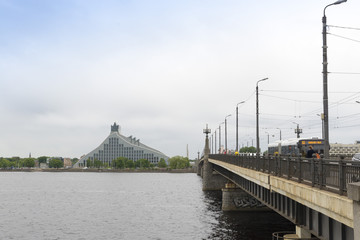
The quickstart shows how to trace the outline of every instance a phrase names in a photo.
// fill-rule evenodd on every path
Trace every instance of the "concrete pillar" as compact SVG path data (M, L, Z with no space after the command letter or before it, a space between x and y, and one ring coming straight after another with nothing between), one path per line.
M354 233L354 239L360 239L360 182L352 182L354 183L349 183L347 186L347 194L349 199L353 200L353 209Z
M197 175L200 176L201 176L201 168L199 164L200 160L197 160L196 164L197 168Z
M226 187L222 189L222 210L225 211L238 211L242 210L242 208L238 208L236 205L234 200L239 198L243 198L246 193L235 185L234 183L226 183L225 186Z
M203 191L220 191L227 181L228 180L219 174L215 173L214 174L212 163L209 162L209 152L210 154L209 141L207 134L206 136L204 152L204 157L202 170L203 184Z
M311 237L311 233L307 230L302 227L297 225L296 228L296 235L300 238L310 239Z
M270 209L238 187L234 184L234 183L230 182L225 184L225 188L222 189L222 210L225 211L270 211Z
M213 168L212 163L209 162L208 159L205 159L204 162L202 170L203 170L203 191L220 191L226 183L228 181L226 178L219 174L213 171Z

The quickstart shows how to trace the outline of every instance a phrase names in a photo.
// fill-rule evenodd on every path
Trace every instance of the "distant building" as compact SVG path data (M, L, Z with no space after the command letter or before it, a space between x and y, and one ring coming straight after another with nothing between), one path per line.
M358 141L354 144L344 144L336 143L330 144L330 148L329 155L332 157L337 157L342 155L346 157L352 157L355 153L359 153L360 151L360 142Z
M131 160L136 161L140 159L146 159L153 164L157 164L162 157L166 162L169 158L161 152L155 149L149 147L141 143L139 139L131 136L127 137L124 136L119 133L119 126L115 123L111 127L111 131L109 136L95 149L89 153L81 157L79 161L73 167L86 167L86 161L89 160L93 161L95 159L99 160L105 164L109 164L111 166L112 161L120 157L125 157Z
M39 166L41 169L45 169L49 167L47 163L40 163L40 166Z
M64 167L65 168L73 167L72 166L72 162L70 158L65 158L63 159Z

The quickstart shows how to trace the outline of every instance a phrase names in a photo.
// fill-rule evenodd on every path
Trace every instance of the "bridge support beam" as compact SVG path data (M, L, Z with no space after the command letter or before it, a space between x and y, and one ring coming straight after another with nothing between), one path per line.
M352 183L349 183L347 187L347 192L348 196L352 201L353 199L353 221L354 227L353 225L354 233L354 239L360 239L360 182L356 182Z
M254 198L238 187L234 183L230 182L225 184L225 188L222 189L222 210L225 211L269 211L271 210Z

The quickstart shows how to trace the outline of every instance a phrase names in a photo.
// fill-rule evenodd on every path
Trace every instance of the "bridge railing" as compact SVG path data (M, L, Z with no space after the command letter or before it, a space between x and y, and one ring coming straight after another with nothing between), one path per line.
M322 189L338 193L341 195L347 195L347 185L348 183L360 181L360 162L337 160L318 159L312 158L310 159L306 158L283 156L269 156L265 157L247 156L239 156L220 154L210 154L208 158L219 160L230 164L266 173L313 186Z

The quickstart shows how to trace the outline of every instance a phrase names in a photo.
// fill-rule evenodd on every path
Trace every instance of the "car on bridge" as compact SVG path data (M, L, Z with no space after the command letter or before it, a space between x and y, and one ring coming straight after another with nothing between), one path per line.
M356 153L353 157L352 160L353 161L360 161L360 153Z

